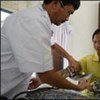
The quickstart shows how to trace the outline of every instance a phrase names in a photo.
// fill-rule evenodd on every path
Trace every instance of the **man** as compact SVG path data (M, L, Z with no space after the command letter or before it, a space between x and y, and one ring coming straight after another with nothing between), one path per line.
M57 73L53 68L53 61L51 49L50 38L52 34L51 27L51 23L53 23L57 25L59 25L65 21L68 20L69 16L74 13L75 10L79 8L80 2L79 0L44 0L43 5L40 5L35 8L31 8L14 13L6 19L6 20L3 27L2 26L1 41L1 95L3 95L9 98L11 98L16 94L27 89L29 82L31 74L34 72L38 73L39 77L43 83L47 83L53 86L61 88L65 88L78 90L82 90L86 88L89 84L86 80L82 80L78 85L75 85L62 77L61 74ZM70 63L70 65L75 68L75 72L76 71L78 70L76 66L76 69L75 67L78 63L74 60L72 56L71 56L65 51L57 44L55 44L51 47L54 48L59 53L66 58L67 58Z

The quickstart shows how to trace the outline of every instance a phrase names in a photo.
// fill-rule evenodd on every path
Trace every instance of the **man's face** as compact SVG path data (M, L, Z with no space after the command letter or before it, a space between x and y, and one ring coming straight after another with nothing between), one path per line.
M96 34L94 37L93 42L94 47L98 54L100 54L100 34Z
M70 15L74 13L74 11L75 11L73 6L71 5L67 5L62 7L61 6L57 8L57 10L54 17L53 18L53 23L57 25L59 25L64 22L69 20Z

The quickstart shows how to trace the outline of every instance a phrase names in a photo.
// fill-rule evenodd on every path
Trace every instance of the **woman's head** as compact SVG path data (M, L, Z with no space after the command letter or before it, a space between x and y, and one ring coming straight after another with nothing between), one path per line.
M92 39L94 47L98 54L100 55L100 28L96 29L92 36Z

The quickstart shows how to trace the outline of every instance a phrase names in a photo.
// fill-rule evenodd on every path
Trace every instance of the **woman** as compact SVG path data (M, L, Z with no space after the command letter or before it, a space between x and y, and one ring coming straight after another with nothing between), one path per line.
M96 50L96 53L89 55L88 55L84 57L79 61L80 63L81 68L82 72L85 72L86 74L91 73L93 74L93 76L91 80L89 81L93 82L100 78L100 28L96 30L92 36L93 45L95 50Z

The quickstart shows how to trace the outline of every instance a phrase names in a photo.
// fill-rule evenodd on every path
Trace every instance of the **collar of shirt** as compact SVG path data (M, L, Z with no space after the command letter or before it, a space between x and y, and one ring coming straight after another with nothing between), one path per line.
M43 15L43 17L45 17L48 23L49 24L47 24L49 28L50 26L51 33L51 37L53 33L51 29L52 29L52 22L51 24L50 18L47 11L43 8L42 3L41 5L40 3L39 8L41 11Z
M99 62L99 57L97 53L96 52L93 56L93 61Z

